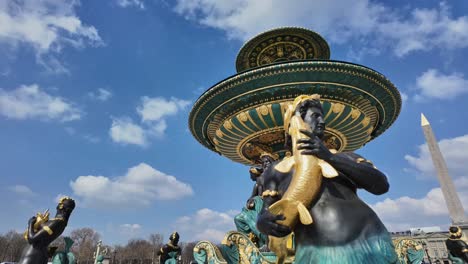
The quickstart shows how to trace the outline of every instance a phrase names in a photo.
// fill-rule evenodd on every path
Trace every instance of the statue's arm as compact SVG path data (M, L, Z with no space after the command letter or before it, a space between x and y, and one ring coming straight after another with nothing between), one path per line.
M36 232L34 232L33 224L28 226L28 242L31 244L36 243L54 234L54 230L56 230L57 225L60 225L59 221L52 221L54 222L48 224L44 224L41 229Z
M362 188L376 195L387 193L389 186L386 176L372 165L369 161L354 153L338 153L334 154L324 145L323 141L310 132L302 129L301 132L309 137L305 139L299 139L297 150L301 151L301 154L306 155L313 155L327 162L353 182L358 188Z
M259 187L257 183L255 183L253 188L252 193L249 199L254 197L257 196L261 195L262 194L257 191L259 191Z
M256 226L258 230L262 233L266 235L271 235L277 237L283 237L291 233L291 229L287 226L282 225L277 223L278 220L283 220L286 218L282 215L274 215L268 210L269 206L281 199L281 196L278 190L279 183L275 182L278 177L276 170L273 169L268 172L264 173L264 177L265 185L264 189L262 193L263 206L258 215L257 220Z
M362 188L372 193L377 195L386 193L389 188L389 184L385 175L380 171L369 161L365 159L361 156L357 154L353 153L338 153L332 155L327 161L336 169L342 173L354 183L358 188Z

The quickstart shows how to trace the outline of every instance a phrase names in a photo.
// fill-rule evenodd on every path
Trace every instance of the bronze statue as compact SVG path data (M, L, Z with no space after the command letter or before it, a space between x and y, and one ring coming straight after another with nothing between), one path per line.
M31 217L28 223L28 227L25 233L25 238L29 244L25 249L19 262L19 264L46 264L48 260L48 248L49 244L62 234L66 227L70 216L75 206L75 201L69 197L62 197L59 201L55 218L49 219L49 214L47 210L43 215L39 213L35 216Z
M275 237L283 237L294 231L296 248L295 263L303 264L312 263L395 263L397 258L391 238L385 227L373 210L357 196L356 189L361 188L378 195L388 192L389 186L386 176L374 167L371 162L354 153L338 153L327 148L322 140L325 129L322 107L318 95L298 97L294 102L291 110L285 118L285 123L292 122L299 125L298 130L304 137L292 139L289 128L285 128L288 145L292 143L292 155L274 163L263 172L264 182L264 206L257 220L257 227L262 232ZM307 129L299 129L302 121ZM271 210L277 212L284 212L279 214L272 214ZM305 159L309 155L316 159Z
M177 232L173 232L170 237L170 239L168 243L163 246L157 254L160 256L160 263L163 264L176 264L177 262L177 258L181 253L181 249L178 245L179 239L180 238L178 233Z
M257 196L262 196L264 189L263 184L264 186L264 180L262 176L263 171L267 169L274 161L278 159L278 156L276 156L268 152L262 152L259 157L259 161L261 165L261 167L251 167L249 170L251 180L255 182L252 192L252 193L247 202L247 207L248 209L252 209L255 207L254 203L253 198Z
M449 250L451 260L455 263L468 263L468 247L467 243L463 240L461 239L462 235L462 230L457 226L451 226L449 229L450 236L445 242L448 250ZM456 258L460 259L461 261L457 260Z

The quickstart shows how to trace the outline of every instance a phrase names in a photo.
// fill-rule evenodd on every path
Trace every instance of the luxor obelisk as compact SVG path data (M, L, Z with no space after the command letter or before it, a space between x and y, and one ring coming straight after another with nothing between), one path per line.
M449 213L453 225L461 225L463 226L468 224L467 218L465 216L464 209L456 191L454 184L450 176L449 176L447 167L429 122L423 114L421 114L421 123L422 127L426 140L437 174L441 187L442 191Z

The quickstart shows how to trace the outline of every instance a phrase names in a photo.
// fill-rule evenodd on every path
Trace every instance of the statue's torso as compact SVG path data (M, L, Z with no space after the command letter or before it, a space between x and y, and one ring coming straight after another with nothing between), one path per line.
M340 179L324 179L322 183L322 187L317 200L313 202L310 211L315 223L306 226L299 223L295 229L296 236L307 244L322 245L336 245L348 243L358 238L365 239L371 236L379 234L386 229L372 209L359 198L352 187L348 186L346 182Z
M296 236L296 240L306 244L321 245L333 245L344 244L359 238L365 239L371 236L379 234L386 231L384 226L373 210L358 197L356 193L356 188L341 172L339 176L331 179L323 178L320 190L310 207L310 211L314 222L309 225L303 225L298 223L294 229ZM274 170L272 165L267 171L270 175L265 180L265 189L277 188L280 193L284 193L287 189L295 170L293 170L286 174Z

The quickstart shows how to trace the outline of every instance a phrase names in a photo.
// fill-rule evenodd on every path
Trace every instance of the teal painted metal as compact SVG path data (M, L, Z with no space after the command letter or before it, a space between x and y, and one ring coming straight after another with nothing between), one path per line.
M52 258L52 263L55 264L74 264L76 263L76 259L74 255L70 250L70 249L74 242L71 238L67 237L64 237L65 243L65 247L64 251L62 251L56 252Z
M258 246L261 247L266 244L267 240L267 236L263 234L257 229L256 224L257 217L263 206L263 200L258 196L254 197L255 208L251 210L243 206L241 213L235 216L234 222L238 231L246 235L249 235L249 233L253 233L258 239Z
M245 134L250 134L256 129L250 120L246 121L244 127L235 116L242 111L248 111L254 122L259 124L261 129L265 129L265 125L253 108L272 103L272 114L265 116L264 120L268 128L277 127L281 129L282 121L282 114L278 102L290 101L299 95L317 93L321 95L323 101L334 101L343 103L367 113L373 117L372 130L368 138L362 137L362 144L356 144L345 150L354 150L360 147L365 143L377 137L390 127L400 113L401 105L401 97L395 86L384 76L378 72L364 66L346 62L327 60L307 60L305 61L284 62L256 68L247 71L230 77L220 82L209 89L197 100L190 114L189 121L189 126L192 133L199 142L206 147L222 154L224 150L216 150L214 140L216 130L222 128L223 122L229 118L233 118L234 125L241 130L238 135L228 135L237 138L243 138ZM276 124L271 120L272 116L276 119ZM231 152L240 151L231 148ZM346 122L340 126L348 126ZM353 130L346 133L352 134Z

